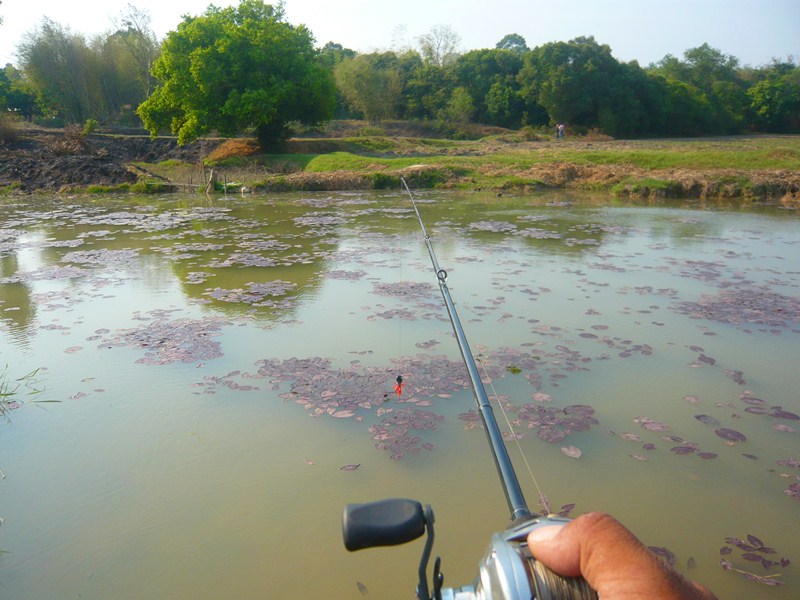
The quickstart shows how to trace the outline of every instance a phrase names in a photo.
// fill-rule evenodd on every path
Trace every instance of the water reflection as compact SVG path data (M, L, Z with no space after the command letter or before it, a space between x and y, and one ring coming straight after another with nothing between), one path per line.
M18 345L24 347L31 332L36 315L36 310L30 296L30 288L16 277L19 272L33 269L29 263L31 258L29 252L23 249L26 242L25 238L12 233L4 236L0 253L0 278L8 282L0 286L0 318L7 326L11 334L11 339Z
M0 226L0 352L14 374L44 367L47 398L62 401L42 411L23 405L0 435L4 524L0 536L0 581L5 597L292 597L296 596L393 597L412 596L419 547L348 556L341 547L339 520L342 504L388 496L418 497L437 509L437 552L444 557L449 586L469 583L491 532L505 526L505 507L430 266L416 218L402 193L318 194L226 199L105 199L66 203L40 198L6 208ZM719 566L719 548L752 535L793 561L800 455L796 367L800 246L796 216L769 210L706 211L692 205L619 205L580 195L510 197L419 191L419 204L471 341L515 428L513 433L554 506L577 503L576 513L605 509L623 518L650 545L669 548L680 569L729 598L750 597L767 589ZM788 586L767 592L774 598L789 598L800 581L792 566L769 566ZM397 373L407 382L402 397L392 391ZM748 562L731 549L736 568L745 570ZM538 494L525 489L533 509Z

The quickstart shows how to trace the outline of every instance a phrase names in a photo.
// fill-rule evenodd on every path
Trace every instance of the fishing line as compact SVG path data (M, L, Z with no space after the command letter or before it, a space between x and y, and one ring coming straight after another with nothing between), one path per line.
M404 365L403 356L403 321L404 319L402 314L397 314L398 326L398 349L397 360L395 393L399 396L402 394L403 384L402 370ZM400 275L399 279L402 285L405 285L404 274L404 257L401 256L400 261Z
M398 359L402 358L402 324L403 320L402 315L398 315ZM404 283L404 278L403 280L404 270L403 259L401 256L400 265L400 276L399 278L402 286Z
M507 451L503 437L493 413L490 401L484 388L483 383L462 327L447 284L447 272L440 267L429 235L417 206L415 199L404 178L400 177L402 184L410 198L415 212L420 224L431 261L457 342L466 366L480 414L482 418L500 477L503 482L507 500L513 519L531 516ZM545 498L518 441L516 435L485 367L482 365L496 400L514 437L532 480L539 494L540 499ZM549 506L544 508L549 512Z
M538 494L540 501L548 515L551 514L549 503L541 489L519 441L519 439L500 398L494 387L493 382L479 354L477 361L483 371L486 380L491 390L494 401L499 406L505 421L513 437L514 442L521 457L528 473Z

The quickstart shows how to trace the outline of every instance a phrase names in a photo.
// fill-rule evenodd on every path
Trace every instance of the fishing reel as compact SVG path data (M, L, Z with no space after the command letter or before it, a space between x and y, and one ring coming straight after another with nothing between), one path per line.
M431 507L409 499L388 499L364 504L347 504L343 517L343 534L345 547L351 551L380 546L398 545L420 538L427 530L427 537L419 567L418 600L597 600L597 595L582 578L563 577L555 574L533 558L527 546L527 536L533 530L541 527L569 522L566 518L531 516L517 521L505 531L493 534L488 550L479 565L479 573L473 584L457 588L443 588L443 575L440 569L440 558L436 558L433 571L433 594L428 591L427 570L434 539L434 516Z

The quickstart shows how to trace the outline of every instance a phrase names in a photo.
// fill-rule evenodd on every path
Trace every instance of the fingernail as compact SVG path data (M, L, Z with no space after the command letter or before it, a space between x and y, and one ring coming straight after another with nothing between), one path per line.
M535 544L549 541L556 537L563 527L563 525L547 525L533 530L529 535L528 538L529 543Z

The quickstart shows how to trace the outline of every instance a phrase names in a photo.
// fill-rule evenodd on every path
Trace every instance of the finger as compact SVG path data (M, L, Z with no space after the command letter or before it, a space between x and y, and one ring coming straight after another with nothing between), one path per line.
M550 525L534 529L528 536L528 545L534 557L556 573L565 576L580 576L580 559L581 555L579 537L568 533L562 535L565 525ZM573 525L575 521L569 524Z
M689 583L646 548L628 529L607 514L591 513L582 516L562 527L545 527L531 533L528 539L530 548L535 558L557 573L566 576L582 575L600 595L609 598L710 599L714 596L704 588Z

